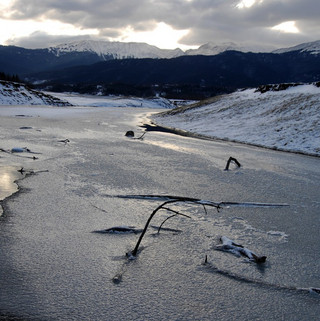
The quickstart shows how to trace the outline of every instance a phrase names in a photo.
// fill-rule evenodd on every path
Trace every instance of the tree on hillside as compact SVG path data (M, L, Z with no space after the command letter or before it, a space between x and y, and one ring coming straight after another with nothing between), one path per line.
M21 81L18 75L10 75L3 73L5 72L0 72L0 80L10 81L17 82L21 82Z

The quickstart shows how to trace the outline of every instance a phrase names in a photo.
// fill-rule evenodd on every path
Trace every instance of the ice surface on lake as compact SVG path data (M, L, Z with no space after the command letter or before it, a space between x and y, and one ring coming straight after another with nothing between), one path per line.
M60 93L49 93L63 100L66 100L70 103L76 106L99 107L128 107L151 108L158 108L156 109L164 108L168 109L176 107L168 100L164 98L159 97L151 98L127 97L117 96L109 96L87 95L72 94Z
M12 316L11 319L84 321L91 320L233 320L244 321L257 319L278 320L280 310L282 319L293 320L316 319L320 312L318 293L300 293L297 288L319 288L319 158L283 153L232 143L199 140L165 133L147 132L142 141L124 137L127 130L141 131L140 126L154 109L138 108L66 107L0 107L0 126L1 148L8 150L18 145L39 153L37 161L26 157L25 153L0 153L0 165L13 164L37 172L19 182L21 189L18 195L5 203L7 211L0 219L0 315ZM133 250L139 235L132 233L91 233L114 227L134 226L138 229L142 229L153 210L163 201L158 199L136 199L129 195L179 195L217 202L223 201L236 202L285 203L291 205L284 207L231 207L218 210L190 204L180 205L172 208L191 217L173 217L165 223L160 232L150 226L144 237L136 260L128 260L126 254ZM227 235L231 239L268 258L265 265L250 264L228 253L213 250L222 235ZM226 162L230 155L236 156L242 164L240 169L224 171ZM162 211L152 219L152 225L159 226L172 212ZM283 231L288 237L284 242L280 236L270 235L267 231ZM203 265L206 255L208 264ZM60 143L67 138L69 143Z

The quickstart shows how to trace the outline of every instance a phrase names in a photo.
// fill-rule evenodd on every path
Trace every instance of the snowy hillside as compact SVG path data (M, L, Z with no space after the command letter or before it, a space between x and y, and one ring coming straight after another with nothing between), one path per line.
M184 52L180 49L169 50L165 49L160 49L155 46L152 46L145 43L132 43L114 42L102 41L84 40L84 41L68 43L49 48L50 51L54 53L58 56L63 53L68 52L88 52L95 53L104 59L112 57L116 59L129 58L173 58L184 54Z
M280 53L278 54L295 51L306 52L317 55L320 54L320 41L314 41L316 42L305 43L292 47L288 48L284 48L273 51L273 53Z
M240 45L232 42L228 42L219 44L211 42L201 46L197 49L191 49L187 51L186 52L187 55L215 55L228 51L233 50L231 51L250 52L266 52L271 51L270 48L263 47L243 46Z
M234 141L243 142L275 149L298 152L320 156L320 88L315 84L292 86L265 86L258 89L249 89L218 97L202 105L198 104L193 107L177 109L154 116L155 122L160 125L177 128L206 136Z
M44 93L39 91L34 90L25 85L21 83L10 82L6 81L0 81L0 105L43 105L66 106L70 106L71 104L65 101L50 95Z
M0 81L0 105L41 105L64 106L75 106L98 107L137 107L142 108L163 109L161 108L170 109L174 108L174 104L162 97L146 98L132 97L110 96L88 95L61 93L47 93L34 90L23 84L19 83L4 81Z

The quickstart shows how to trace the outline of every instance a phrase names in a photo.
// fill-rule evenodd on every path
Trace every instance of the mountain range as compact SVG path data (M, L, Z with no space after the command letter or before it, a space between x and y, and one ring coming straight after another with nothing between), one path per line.
M244 46L231 42L227 42L218 44L211 42L205 44L196 49L190 49L185 52L178 48L172 50L170 49L163 49L144 43L132 43L99 41L89 40L84 40L82 41L67 43L48 48L48 50L58 56L62 54L73 52L88 52L96 54L104 60L114 59L137 58L173 58L186 55L215 55L227 51L253 52L257 53L262 52L266 52L281 53L293 51L305 51L316 54L320 53L320 41L301 44L300 45L288 48L283 48L272 51L266 47L248 46Z
M103 87L104 94L112 93L140 94L139 90L146 95L161 94L168 94L176 96L183 96L187 93L192 96L206 97L244 87L257 86L269 83L290 82L311 82L320 80L320 41L302 44L293 47L278 49L274 51L264 51L258 48L240 46L233 43L216 44L208 43L197 48L184 52L180 49L171 50L158 48L144 43L127 43L86 40L59 45L54 47L39 49L29 49L12 46L0 46L0 71L10 74L17 74L21 78L50 90L70 90L94 93L98 85Z

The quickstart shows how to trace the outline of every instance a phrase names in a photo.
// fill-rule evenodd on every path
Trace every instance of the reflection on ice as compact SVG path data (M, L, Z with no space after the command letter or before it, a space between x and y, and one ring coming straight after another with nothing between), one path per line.
M16 179L21 178L21 174L18 172L16 167L12 166L0 166L0 201L4 200L6 198L12 194L18 191L18 186L14 182ZM2 214L2 207L0 210L0 217Z
M145 141L149 144L161 147L161 148L168 149L180 152L187 153L193 153L196 151L191 148L184 147L180 146L170 143L163 141L157 140L159 141L152 141L148 140L150 141Z

